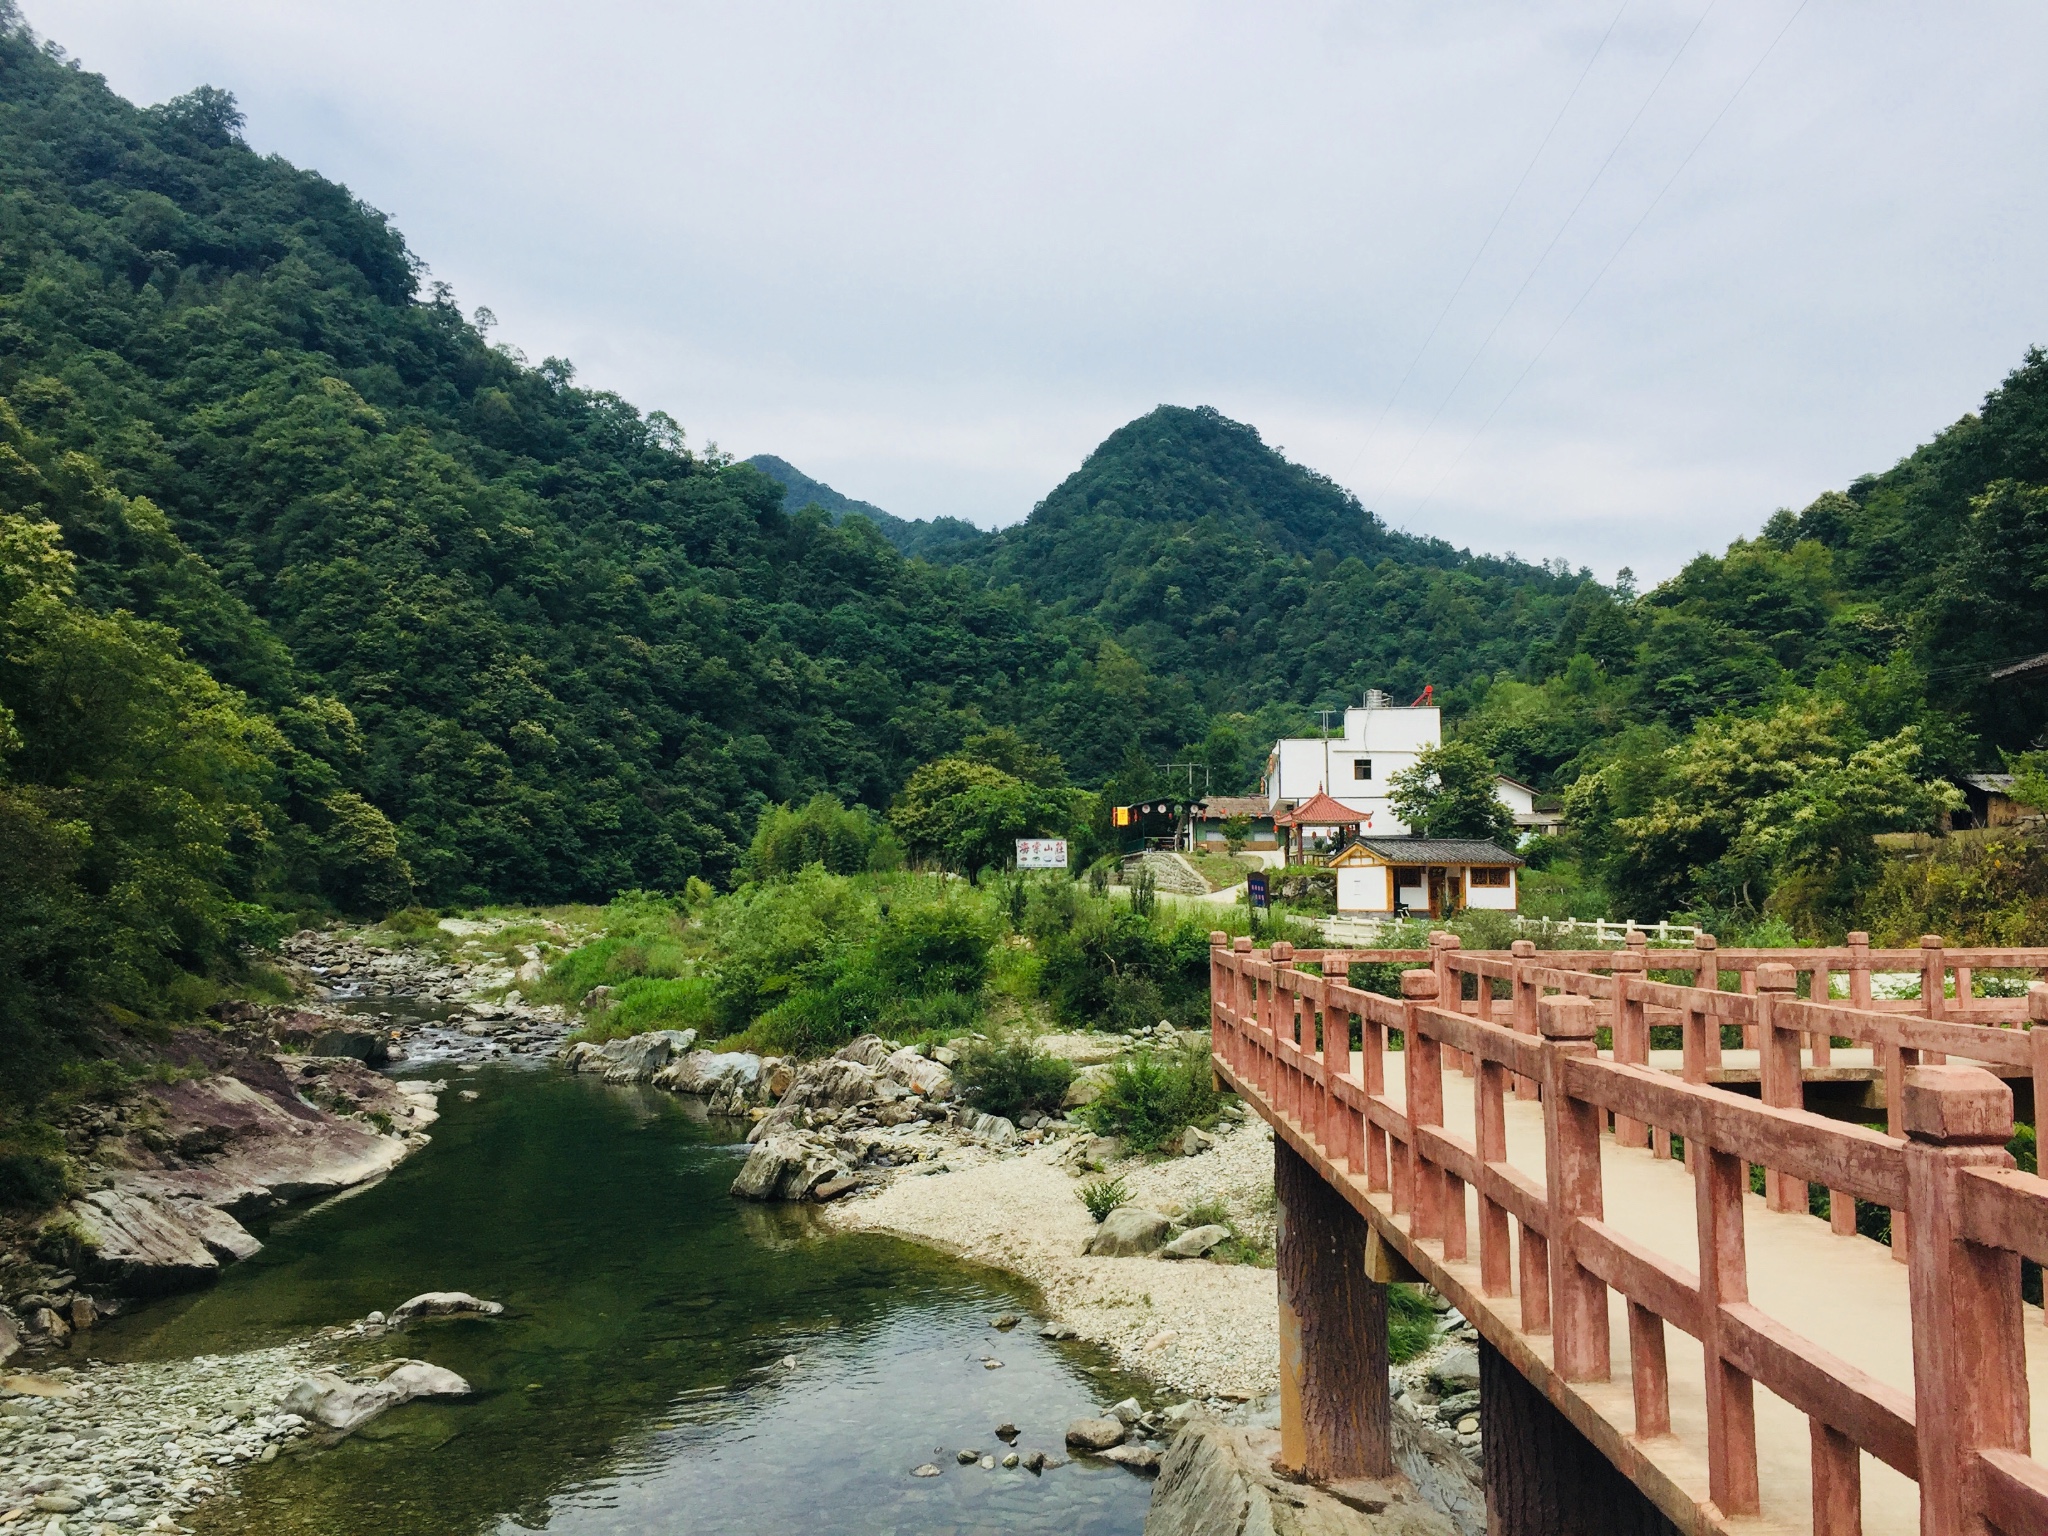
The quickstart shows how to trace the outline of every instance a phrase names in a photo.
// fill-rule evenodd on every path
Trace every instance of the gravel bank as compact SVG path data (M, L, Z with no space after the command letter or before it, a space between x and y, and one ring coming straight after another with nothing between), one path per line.
M156 1363L62 1367L43 1375L0 1376L0 1525L37 1536L76 1536L87 1533L177 1530L179 1517L194 1504L223 1490L235 1466L276 1457L280 1445L307 1432L302 1419L277 1413L275 1404L316 1358L317 1345L304 1343L234 1355Z
M1187 1396L1241 1400L1277 1391L1277 1281L1273 1270L1246 1264L1083 1256L1081 1249L1095 1226L1075 1195L1081 1181L1063 1161L1067 1148L1057 1144L924 1176L902 1177L872 1195L825 1207L825 1219L844 1229L889 1232L1021 1275L1041 1289L1048 1317L1113 1350L1121 1364ZM1271 1132L1254 1121L1221 1133L1212 1151L1150 1164L1128 1159L1110 1170L1125 1179L1133 1204L1173 1214L1208 1198L1225 1200L1242 1230L1270 1239L1273 1160Z

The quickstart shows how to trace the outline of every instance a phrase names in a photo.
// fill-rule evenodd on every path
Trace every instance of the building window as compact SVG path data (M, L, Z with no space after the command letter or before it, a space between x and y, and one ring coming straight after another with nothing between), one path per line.
M1504 888L1510 885L1510 870L1506 867L1476 867L1469 870L1469 882L1472 887L1493 887Z
M1360 758L1353 761L1353 775L1355 780L1362 781L1369 781L1372 777L1372 759Z

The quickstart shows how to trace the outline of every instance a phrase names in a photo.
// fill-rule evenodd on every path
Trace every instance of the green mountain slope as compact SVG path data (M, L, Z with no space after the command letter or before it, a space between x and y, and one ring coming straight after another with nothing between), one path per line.
M865 523L783 512L784 489L752 468L691 454L676 423L575 383L571 366L492 347L439 284L420 292L418 264L390 224L340 186L245 147L231 97L209 89L140 111L0 17L0 389L31 435L98 466L122 494L147 498L219 586L223 601L189 623L175 591L139 592L117 553L90 547L91 529L64 527L83 555L123 568L93 588L102 605L131 604L173 623L187 653L277 715L312 693L340 703L362 751L333 753L336 780L390 817L421 894L431 900L596 896L728 870L761 805L822 790L884 804L911 767L988 723L1025 723L1082 775L1101 776L1132 749L1162 754L1192 726L1184 695L1103 650L1101 633L957 573L907 562Z
M873 523L892 546L907 557L922 558L938 563L950 563L973 553L990 536L964 519L943 517L927 520L905 520L866 502L847 497L830 486L807 475L776 455L758 454L744 461L784 487L783 509L793 516L812 504L822 508L836 525L849 516L861 516Z
M1212 708L1249 711L1276 699L1304 705L1358 698L1367 686L1414 694L1432 682L1441 693L1522 665L1531 648L1549 640L1583 579L1520 562L1473 556L1444 542L1390 530L1342 487L1265 446L1256 430L1208 408L1161 407L1113 433L1019 525L1002 531L977 563L998 585L1011 583L1061 612L1094 618L1156 671L1184 677Z

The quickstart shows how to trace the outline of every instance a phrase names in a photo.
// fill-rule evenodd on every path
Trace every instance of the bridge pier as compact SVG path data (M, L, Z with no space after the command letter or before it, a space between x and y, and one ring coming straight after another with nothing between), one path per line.
M1317 1482L1384 1477L1392 1471L1386 1287L1365 1273L1366 1224L1361 1216L1283 1138L1274 1139L1281 1358L1281 1460L1288 1472Z
M1479 1347L1484 1432L1482 1450L1489 1536L1677 1536L1677 1527L1498 1350L1482 1341Z

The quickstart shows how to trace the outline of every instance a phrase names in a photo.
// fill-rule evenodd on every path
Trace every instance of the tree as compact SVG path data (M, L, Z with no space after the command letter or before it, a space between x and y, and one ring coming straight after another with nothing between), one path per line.
M932 859L973 879L985 868L1004 865L1014 858L1014 840L1065 831L1071 815L1070 796L1027 782L988 764L963 757L947 757L925 764L913 773L890 811L889 820L914 858Z
M1485 838L1513 845L1517 835L1512 811L1495 793L1497 770L1485 752L1472 742L1456 740L1422 751L1414 765L1393 776L1390 801L1396 814L1418 833L1436 837Z

